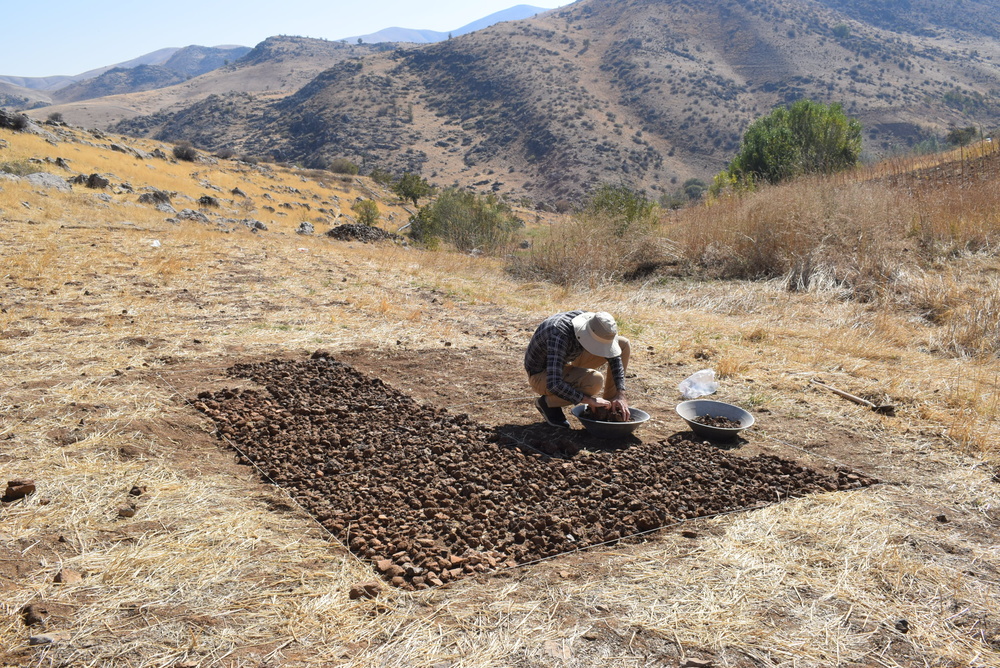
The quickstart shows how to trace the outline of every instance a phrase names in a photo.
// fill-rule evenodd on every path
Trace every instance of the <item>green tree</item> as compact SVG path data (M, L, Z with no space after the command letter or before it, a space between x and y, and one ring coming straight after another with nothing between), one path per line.
M492 194L479 195L455 188L448 188L441 193L434 202L423 207L411 218L410 235L416 241L432 246L440 241L444 241L463 251L479 250L485 253L495 253L507 249L513 242L517 230L524 226L524 222L515 216L510 206Z
M704 181L698 178L691 178L682 183L682 190L689 200L694 201L700 199L707 188L707 186Z
M433 190L432 186L424 179L417 174L406 172L402 176L392 187L393 192L397 194L400 198L411 200L415 206L419 206L418 200L422 197L429 195Z
M858 120L847 117L839 104L826 105L804 99L794 103L789 107L780 107L751 124L743 138L740 149L726 171L731 178L745 185L761 181L776 183L802 174L819 173L827 174L850 168L857 164L860 155L862 142L862 129Z
M593 193L584 208L585 212L604 219L616 236L622 236L636 228L650 229L657 220L657 204L646 197L645 191L635 190L623 184L618 185L604 184Z
M378 206L373 200L367 199L360 199L352 205L352 210L355 214L359 223L370 226L374 226L380 219L380 212Z
M966 146L976 138L979 133L977 129L973 126L961 128L951 128L945 138L948 143L959 146Z

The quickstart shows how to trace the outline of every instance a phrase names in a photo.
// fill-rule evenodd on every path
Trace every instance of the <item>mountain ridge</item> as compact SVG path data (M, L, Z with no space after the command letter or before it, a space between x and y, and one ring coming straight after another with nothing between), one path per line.
M866 0L665 0L583 0L535 18L506 23L430 45L343 45L336 59L315 57L307 80L267 91L224 88L221 79L252 67L288 67L324 44L306 40L290 48L291 38L275 38L270 49L256 50L222 72L198 77L184 87L215 76L219 86L196 99L159 103L155 111L119 121L116 130L163 140L190 140L210 150L222 149L318 167L345 156L367 169L377 166L395 171L418 171L441 185L455 184L548 202L578 198L600 183L617 180L655 192L667 192L689 177L711 178L734 153L748 124L775 107L803 97L840 104L865 125L866 152L883 155L943 133L950 125L995 125L1000 118L1000 46L990 37L1000 29L999 0L968 0L960 18L944 15L934 3L902 0L887 13ZM128 102L127 96L107 100L117 108ZM270 53L287 47L296 53ZM865 22L875 12L878 23ZM906 20L891 24L897 14Z
M499 22L519 20L550 11L550 9L521 4L492 14L454 30L443 32L439 31L391 27L366 35L354 36L343 39L354 41L360 39L365 43L399 42L418 43L432 43L463 35L486 28Z

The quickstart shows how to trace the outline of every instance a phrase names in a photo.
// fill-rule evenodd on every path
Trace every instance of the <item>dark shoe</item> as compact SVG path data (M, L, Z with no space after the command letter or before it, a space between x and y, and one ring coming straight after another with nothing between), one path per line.
M557 407L549 407L546 402L544 397L539 397L535 403L536 407L548 424L556 427L570 429L571 427L569 423L566 419L562 409Z

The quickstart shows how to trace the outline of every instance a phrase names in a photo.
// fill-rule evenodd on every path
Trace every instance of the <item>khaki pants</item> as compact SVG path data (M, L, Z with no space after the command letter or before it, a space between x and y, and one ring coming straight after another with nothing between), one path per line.
M564 368L564 380L571 386L589 396L595 397L599 395L606 399L611 399L618 391L609 368L607 377L598 370L607 364L607 359L584 351L580 356ZM571 404L547 391L547 372L541 372L529 376L529 383L534 392L546 398L546 402L549 407L565 407ZM630 343L627 338L619 336L617 341L622 350L621 357L623 366L627 371L630 352Z

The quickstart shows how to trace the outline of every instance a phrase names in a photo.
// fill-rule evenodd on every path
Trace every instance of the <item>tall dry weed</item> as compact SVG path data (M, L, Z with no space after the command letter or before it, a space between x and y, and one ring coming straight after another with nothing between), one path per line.
M907 277L897 292L897 303L912 310L929 323L937 326L928 339L928 348L955 356L975 357L1000 353L1000 278L973 269L943 273L918 272Z
M971 252L993 252L997 246L997 234L1000 230L1000 181L994 178L966 182L953 187L941 188L930 185L913 189L912 197L916 202L918 218L914 231L925 253L932 258L946 257Z
M802 291L841 288L854 298L869 299L893 293L902 274L965 254L995 251L1000 223L1000 161L985 155L936 168L924 158L919 172L903 173L896 164L890 172L869 170L855 175L811 178L729 197L689 211L668 231L693 272L720 278L754 279L784 277L790 289Z
M671 243L654 230L638 226L619 235L618 229L601 216L583 212L575 215L560 225L551 228L535 242L530 249L513 257L508 266L510 273L519 278L529 280L542 280L563 286L594 286L618 281L639 279L653 272L659 265L676 257Z
M899 194L876 184L840 183L827 179L807 179L786 185L770 187L692 210L669 232L682 251L687 262L697 271L719 278L759 279L785 277L789 289L804 290L843 287L858 295L869 297L893 278L904 252L914 213Z

